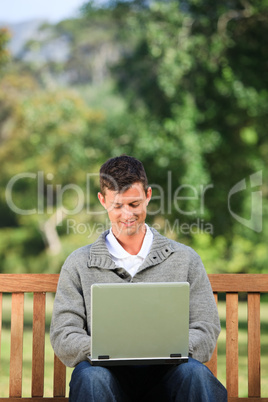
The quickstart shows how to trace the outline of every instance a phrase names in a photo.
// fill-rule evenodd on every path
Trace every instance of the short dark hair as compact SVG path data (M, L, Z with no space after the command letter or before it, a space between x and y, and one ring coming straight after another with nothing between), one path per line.
M113 191L121 192L125 191L129 188L135 183L140 182L143 186L145 193L147 193L148 187L148 182L145 170L142 163L137 159L133 157L125 155L120 155L122 156L115 157L108 160L101 166L100 171L100 189L102 194L105 195L105 190L106 188Z

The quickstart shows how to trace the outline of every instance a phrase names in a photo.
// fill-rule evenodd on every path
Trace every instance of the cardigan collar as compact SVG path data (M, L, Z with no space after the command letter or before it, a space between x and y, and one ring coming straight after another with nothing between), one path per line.
M163 236L154 228L150 227L149 229L153 232L153 242L149 253L140 268L139 271L144 269L150 266L156 265L160 263L165 260L168 256L174 252L171 242L167 238ZM109 230L105 230L99 237L91 246L90 251L88 262L88 267L95 267L112 270L118 268L113 261L108 250L105 242L105 238L109 232Z

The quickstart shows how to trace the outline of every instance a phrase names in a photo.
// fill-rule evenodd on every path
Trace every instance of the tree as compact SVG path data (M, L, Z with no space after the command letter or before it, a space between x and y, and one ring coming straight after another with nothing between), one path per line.
M140 122L141 129L134 127L136 132L134 150L138 152L139 140L144 148L142 156L148 155L148 163L161 181L161 168L176 170L176 162L180 167L178 183L187 183L195 185L201 183L212 183L215 188L213 196L207 198L207 205L216 234L232 235L233 222L227 207L227 195L233 185L256 170L266 170L267 155L263 153L267 139L264 128L267 123L267 113L268 89L265 72L268 56L266 43L268 12L264 6L244 5L238 1L229 2L223 5L209 2L171 2L154 2L146 9L140 12L133 8L126 19L128 32L137 37L135 50L124 58L115 71L119 89L128 100L130 113ZM235 208L239 214L243 209L244 201L241 197L236 203ZM158 154L158 159L151 160ZM145 143L145 132L148 139Z
M85 190L85 172L92 173L93 188L89 195L90 208L96 209L97 173L100 164L110 157L125 153L133 155L143 161L153 188L153 198L149 205L149 221L167 235L193 246L201 255L209 271L238 272L263 271L267 264L266 238L267 230L267 165L268 147L266 135L267 119L267 48L265 42L267 34L267 0L261 3L236 1L225 3L198 0L180 1L152 1L135 0L130 2L112 2L100 7L91 3L84 6L85 16L80 19L64 21L53 27L43 27L56 37L68 37L72 46L71 57L64 63L49 63L38 67L24 62L8 65L8 70L3 68L0 84L0 153L1 171L0 184L2 195L0 213L3 238L0 251L1 267L7 271L15 266L22 270L58 270L60 263L69 252L87 242L92 232L96 237L105 225L103 215L93 214L84 205L76 215L73 227L68 229L69 215L64 213L77 208L77 190L61 192L71 184ZM260 189L263 195L263 229L259 232L242 224L235 217L251 218L251 198ZM103 44L106 50L112 47L119 58L108 59L115 64L108 74L107 58L103 65L106 72L102 75L103 83L92 78L94 60ZM24 217L8 207L4 195L9 181L24 171L37 176L27 176L17 181L12 188L12 200L17 207L28 210L39 204L44 213ZM236 185L252 184L252 175L260 173L261 185L231 194ZM72 88L62 88L62 75L76 77L72 82ZM43 76L52 77L61 77L49 86ZM36 192L36 178L45 184ZM58 253L57 258L51 258L49 253Z
M105 119L103 113L90 110L75 90L42 91L30 76L7 74L0 81L0 121L1 143L0 153L1 173L0 183L1 193L0 231L3 238L0 251L1 270L7 272L11 269L20 272L27 270L37 272L59 269L60 264L72 248L67 233L61 237L64 221L68 214L79 221L85 213L84 189L87 172L94 172L99 156L94 144L95 139Z
M251 206L251 192L241 191L232 197L232 215L228 201L231 189L242 180L257 172L263 172L263 215L267 209L267 188L264 184L267 180L267 104L268 100L267 71L268 52L266 44L268 15L267 1L260 3L235 0L226 3L192 0L188 1L144 2L113 3L112 13L122 24L125 20L125 36L132 45L114 70L114 75L120 92L127 101L129 109L119 123L110 129L114 144L113 154L128 152L142 159L147 169L151 182L160 184L166 197L164 211L153 217L153 221L161 221L164 230L163 222L158 215L168 219L171 224L180 220L177 236L184 237L181 224L195 222L198 218L211 223L213 228L206 243L200 242L198 248L206 244L208 260L214 254L208 250L216 247L218 260L222 259L223 263L218 264L218 270L248 270L248 260L259 270L264 269L267 258L262 251L254 254L257 243L263 251L267 227L263 216L264 226L261 233L246 227L234 219L234 214L249 218ZM180 189L181 200L172 198L172 207L169 211L170 185L174 189ZM186 241L199 243L190 231L186 237ZM199 188L207 189L202 210L202 190L197 194ZM241 264L237 264L237 256L240 257ZM167 170L172 176L167 177Z

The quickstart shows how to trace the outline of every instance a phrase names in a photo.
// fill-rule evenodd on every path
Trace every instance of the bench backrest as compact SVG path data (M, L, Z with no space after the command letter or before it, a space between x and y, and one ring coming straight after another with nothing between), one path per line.
M268 274L213 274L209 276L216 302L218 301L218 293L226 293L226 383L229 401L257 401L268 402L268 398L261 398L261 391L260 386L261 382L260 371L261 360L260 329L260 293L268 293ZM22 397L22 377L23 341L24 293L33 293L33 325L32 334L33 338L32 367L32 396L37 401L45 401L44 394L45 332L45 308L46 294L50 292L55 293L59 275L55 274L0 274L0 347L1 345L2 301L2 293L12 293L11 330L10 373L9 398L0 398L0 402L11 401ZM248 307L248 398L238 398L238 296L240 292L247 293ZM66 385L66 368L54 355L54 373L53 398L59 402L69 400L65 395ZM206 364L217 377L217 347L211 360ZM30 401L32 398L23 398L24 401Z
M268 402L268 398L261 398L261 364L260 319L260 293L268 293L268 274L211 274L209 277L216 302L218 301L218 293L226 293L226 385L228 392L228 400L234 402L243 400ZM238 293L247 293L248 327L248 398L238 398L238 301ZM217 377L217 346L210 361L206 364Z
M43 401L44 389L44 374L45 352L45 310L46 294L50 292L55 294L59 275L55 274L0 274L0 345L1 343L2 302L2 293L12 293L11 328L10 361L10 373L9 392L10 400L13 398L20 398L22 395L22 373L23 351L23 333L24 311L24 293L33 293L33 327L32 332L33 336L32 369L32 397L37 397L36 401ZM55 355L54 358L54 368L53 397L57 397L57 401L68 400L65 398L66 380L66 368ZM0 401L7 401L9 398L0 398Z

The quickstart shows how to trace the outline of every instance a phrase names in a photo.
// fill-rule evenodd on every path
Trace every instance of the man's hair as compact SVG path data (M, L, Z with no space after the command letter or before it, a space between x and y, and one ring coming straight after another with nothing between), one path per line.
M124 192L129 188L135 183L140 182L146 194L148 187L148 182L146 174L143 165L140 161L133 157L125 155L120 155L122 156L112 158L108 160L101 166L100 171L100 188L102 195L105 195L105 190L107 189L118 192Z

